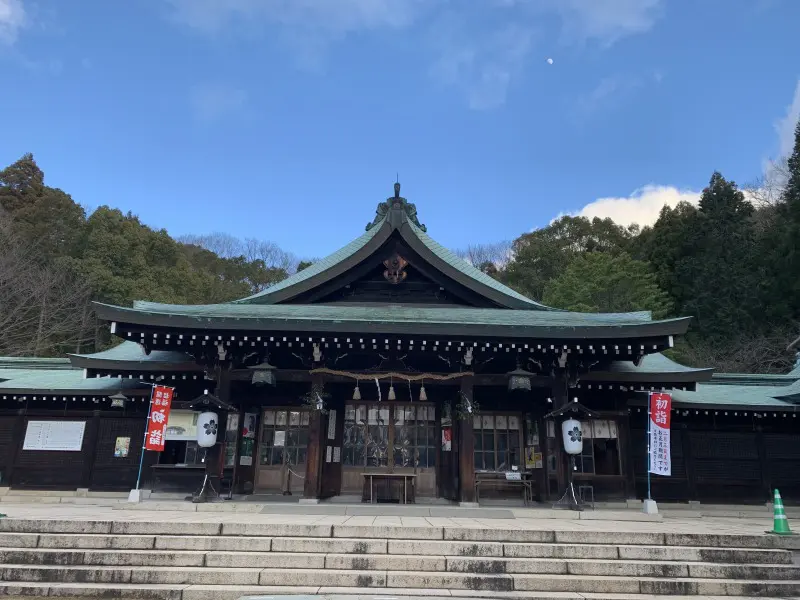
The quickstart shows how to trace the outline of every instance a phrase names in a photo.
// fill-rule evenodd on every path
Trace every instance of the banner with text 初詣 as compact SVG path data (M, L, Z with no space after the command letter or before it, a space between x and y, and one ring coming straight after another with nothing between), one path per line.
M167 424L169 416L174 389L166 386L154 386L151 395L151 400L150 413L145 441L145 449L160 452L164 450Z
M665 476L671 476L670 424L671 420L671 408L672 399L670 394L662 393L651 393L649 410L650 426L650 437L649 441L650 451L650 461L649 472L655 474Z

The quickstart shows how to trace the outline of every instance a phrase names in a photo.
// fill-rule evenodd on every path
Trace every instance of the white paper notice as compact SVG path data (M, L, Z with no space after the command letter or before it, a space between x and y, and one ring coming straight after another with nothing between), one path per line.
M326 463L330 463L332 459L332 447L328 446L326 450Z
M286 431L275 431L273 443L273 447L284 447L285 443Z
M331 440L335 439L336 425L336 410L329 410L328 421L327 439Z
M22 450L59 451L81 451L86 422L82 421L29 421L27 427Z

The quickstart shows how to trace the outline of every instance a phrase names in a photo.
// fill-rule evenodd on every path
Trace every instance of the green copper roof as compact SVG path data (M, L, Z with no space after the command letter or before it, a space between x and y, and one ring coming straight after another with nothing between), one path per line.
M793 402L800 402L800 379L799 379L787 387L781 389L780 393L776 394L775 397L785 400Z
M47 369L51 370L58 369L71 369L70 363L68 358L51 358L29 357L0 357L0 370L7 369L22 369L26 370L39 369Z
M672 395L677 406L707 407L722 408L726 407L737 408L764 408L795 411L800 408L792 402L776 398L782 391L786 391L786 387L780 387L720 385L706 383L697 385L697 391L672 390Z
M259 293L234 302L245 304L268 304L284 302L309 289L345 272L360 262L367 259L396 231L406 243L426 261L445 275L505 308L544 310L552 310L530 299L495 280L439 244L428 235L425 228L419 224L416 218L416 207L397 195L379 204L374 221L369 224L366 232L336 252ZM395 194L400 194L397 186Z
M275 305L244 304L179 305L138 302L133 309L95 303L99 317L112 321L194 329L220 329L265 331L366 332L380 334L421 334L473 337L494 335L529 339L554 337L570 339L594 336L601 338L622 338L684 334L689 322L686 318L652 321L647 312L598 314L561 311L531 311L477 308L438 308L395 305L380 306L279 304Z
M32 393L55 394L107 395L120 391L142 395L148 391L147 386L143 386L138 380L131 379L105 378L84 378L82 370L75 369L67 370L48 370L37 369L24 373L17 373L15 378L0 382L0 394L28 394ZM2 371L0 371L0 379L2 379Z
M80 368L102 369L105 365L122 362L129 364L132 370L158 371L168 371L203 370L196 363L193 357L183 352L177 351L167 351L153 350L149 355L145 353L141 345L131 341L125 341L120 344L107 350L91 354L74 354L69 356L73 367Z
M613 361L607 370L601 371L592 371L582 376L583 381L651 381L655 379L665 382L670 381L680 381L693 382L711 379L713 373L713 369L696 368L684 366L659 353L645 355L638 366L631 361Z

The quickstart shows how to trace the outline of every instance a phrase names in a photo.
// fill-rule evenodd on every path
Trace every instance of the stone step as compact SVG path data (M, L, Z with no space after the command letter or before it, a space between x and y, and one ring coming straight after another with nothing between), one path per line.
M228 551L239 552L333 553L454 556L534 558L676 561L774 564L792 564L791 551L762 548L708 548L688 546L664 546L495 542L467 542L428 540L404 540L329 538L278 538L243 536L184 536L67 534L0 533L0 548L14 549L33 548L75 550L105 549L126 550Z
M474 573L543 574L569 574L581 576L589 575L633 577L701 578L785 580L800 580L800 567L791 565L714 564L710 563L634 561L613 561L578 559L567 560L559 559L477 558L455 558L447 557L446 562L446 570L451 572Z
M410 589L395 589L383 591L374 588L328 587L250 586L234 585L190 585L186 586L131 584L114 584L32 583L22 584L10 582L0 584L0 595L36 597L91 598L113 598L121 600L235 600L252 596L287 596L323 594L327 600L372 600L391 597L399 600L422 597L447 598L451 600L470 600L478 598L502 600L654 600L654 595L632 594L623 596L603 593L525 592L490 592L462 590L451 593L447 590L414 588ZM657 596L664 600L698 600L696 596ZM739 600L777 600L762 596L739 597ZM729 596L705 596L703 600L730 600Z
M517 528L513 529L473 528L454 526L444 527L323 525L315 524L267 523L228 523L201 521L96 521L53 519L20 519L9 518L0 520L0 532L12 533L51 534L62 533L149 536L228 536L300 538L332 538L390 540L439 540L461 542L551 543L569 545L627 545L721 548L776 548L800 550L800 536L784 536L638 532L608 531L559 531Z
M288 583L299 586L330 585L338 586L442 589L499 592L516 591L594 593L676 595L760 595L782 597L800 595L800 580L774 581L738 581L722 579L661 578L597 576L585 576L538 574L488 574L410 571L346 571L303 569L263 569L260 574L259 581L261 585L284 585Z
M499 558L332 554L240 553L209 553L205 555L192 553L175 553L166 558L156 553L130 552L107 553L100 551L58 553L51 551L41 554L20 551L7 554L0 568L4 580L22 581L29 575L36 581L40 580L37 573L64 573L73 568L83 579L64 579L68 581L131 582L120 573L143 572L135 582L148 583L191 583L191 578L181 573L196 573L206 569L214 572L229 571L247 579L257 576L260 570L290 569L294 571L327 570L340 573L369 571L438 572L481 575L520 574L596 576L747 580L751 579L775 581L800 579L800 567L792 565L753 565L665 562ZM153 579L160 573L167 573L172 579L165 581Z

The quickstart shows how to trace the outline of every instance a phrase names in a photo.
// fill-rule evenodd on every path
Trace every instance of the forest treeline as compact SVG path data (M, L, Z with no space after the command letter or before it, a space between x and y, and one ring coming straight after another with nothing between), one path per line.
M697 204L682 203L673 208L665 206L654 225L623 227L609 219L564 216L511 242L468 246L458 253L490 275L534 299L554 307L591 312L651 311L655 317L693 316L690 332L672 351L675 359L693 366L712 366L721 371L780 373L792 368L794 353L787 347L800 333L800 122L792 155L769 169L768 176L744 190L715 171ZM111 343L107 329L93 318L91 300L126 305L138 299L183 304L224 302L260 291L309 264L270 242L218 234L172 238L166 231L149 228L134 215L104 205L88 213L64 191L46 185L43 172L29 153L0 172L0 356L56 356L71 352L92 352Z

